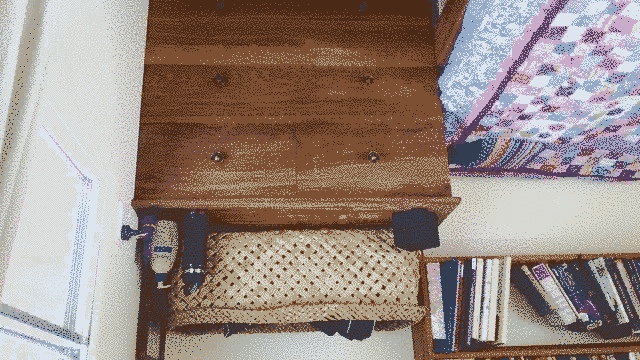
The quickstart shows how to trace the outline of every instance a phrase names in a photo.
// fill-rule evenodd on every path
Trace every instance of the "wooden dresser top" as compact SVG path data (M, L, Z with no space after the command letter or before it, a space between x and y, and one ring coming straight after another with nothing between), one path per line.
M286 224L387 224L393 211L426 206L443 220L460 200L451 196L441 105L438 95L431 8L428 2L346 1L190 1L150 0L134 207L208 208L214 220L225 223L269 225Z

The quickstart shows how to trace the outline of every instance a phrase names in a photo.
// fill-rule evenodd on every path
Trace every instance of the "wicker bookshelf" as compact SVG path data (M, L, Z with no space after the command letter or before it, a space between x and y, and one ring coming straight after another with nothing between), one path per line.
M431 319L429 315L429 299L427 291L426 264L432 262L443 262L453 257L433 256L422 256L420 269L421 273L419 300L428 309L427 314L423 320L412 327L414 350L414 356L416 360L431 359L476 359L524 356L542 357L558 355L573 355L586 354L593 355L634 352L640 351L640 341L623 341L617 342L559 345L499 346L473 351L459 351L448 354L439 354L433 352L433 339L431 329ZM600 257L623 258L635 258L640 257L638 253L609 253L605 254L563 254L531 255L511 255L512 265L536 262L568 261L578 259L592 259ZM475 256L456 256L460 260L466 260ZM498 258L504 255L497 256L477 256L484 258Z

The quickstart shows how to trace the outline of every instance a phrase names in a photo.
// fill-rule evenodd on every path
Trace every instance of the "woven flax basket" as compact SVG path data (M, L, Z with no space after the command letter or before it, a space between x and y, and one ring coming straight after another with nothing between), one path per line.
M416 254L395 248L390 229L376 230L327 230L212 233L208 239L207 258L207 275L204 283L196 293L188 295L183 294L180 272L173 278L170 327L199 324L231 323L265 324L284 324L343 319L417 322L425 316L426 308L418 305L419 262Z

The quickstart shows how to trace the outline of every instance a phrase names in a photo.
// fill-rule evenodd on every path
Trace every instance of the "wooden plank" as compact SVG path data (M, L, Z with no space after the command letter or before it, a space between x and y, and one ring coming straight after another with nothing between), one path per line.
M137 210L153 207L158 207L164 209L206 209L212 223L265 226L286 226L307 228L314 226L330 226L347 225L352 226L373 225L390 226L393 212L406 210L414 208L426 208L436 213L441 222L453 211L460 201L458 197L380 198L326 198L322 199L310 198L260 198L256 197L232 198L196 197L188 199L165 196L153 198L141 198L136 196L132 202L132 206Z
M427 262L425 258L420 257L419 264L419 272L420 274L418 296L418 304L426 307L426 315L419 323L412 325L412 333L414 353L414 359L419 360L426 360L433 359L433 338L431 326L431 320L430 305L429 301L427 275L426 268Z
M302 115L296 116L292 115L278 116L227 116L223 115L195 116L141 116L141 123L146 125L151 124L173 123L176 124L196 124L220 126L230 124L238 125L259 124L290 124L294 125L315 122L322 122L335 124L337 126L359 124L363 126L385 126L393 128L398 127L402 128L407 127L424 128L428 124L433 124L440 127L441 115L433 114L432 115L426 114L411 121L393 114L389 114L385 116L364 116L358 117L336 114L329 115ZM436 103L437 99L434 99L434 106ZM429 101L428 97L425 102Z
M510 256L512 259L512 263L528 263L569 261L579 259L592 259L600 257L617 259L618 258L640 258L640 254L636 253L607 253L603 254L597 253L591 254L524 254L508 255L510 254L498 255L494 254L490 255L464 256L456 256L457 259L466 260L474 257L489 258L500 258L506 256ZM430 256L428 255L424 258L429 262L441 262L449 260L453 257L449 256Z
M250 15L257 14L266 14L282 16L291 15L313 15L325 17L330 16L349 16L367 18L374 16L388 16L421 17L430 25L431 7L430 2L403 0L392 2L381 0L317 0L300 2L296 0L257 0L245 1L203 0L177 1L173 0L150 0L149 18L166 17L173 17L183 14L194 16L202 16L219 17L232 16L236 14Z
M255 65L298 65L332 67L339 66L374 67L418 67L425 66L425 47L408 46L405 50L401 48L387 49L373 49L366 47L362 44L352 44L357 46L347 48L339 47L334 44L321 43L307 38L298 47L286 46L267 46L249 45L245 46L201 45L147 45L144 64L171 65L238 65L242 66Z
M211 51L221 46L229 51L242 50L253 47L283 52L310 49L325 52L319 55L326 56L326 50L342 50L358 53L370 62L374 58L377 65L395 64L396 58L405 59L425 65L436 66L433 54L434 30L430 20L431 4L427 2L404 1L392 2L378 0L370 1L315 1L301 3L297 1L253 1L249 2L199 1L182 2L167 0L152 0L149 9L147 39L147 63L156 63L176 60L182 64L200 63L201 57L211 56ZM174 58L168 55L176 51L180 53ZM188 49L193 58L179 48ZM174 44L173 50L165 47ZM193 48L199 44L203 48Z
M611 343L589 344L561 345L514 346L512 347L507 346L469 352L456 352L449 354L434 354L432 358L439 359L450 359L455 358L464 359L487 358L512 357L519 356L539 356L570 355L579 355L586 354L590 355L609 354L625 352L635 352L640 351L640 343Z
M313 198L340 197L392 197L451 196L446 155L443 148L443 130L437 120L431 123L425 122L422 127L395 127L384 124L335 124L328 122L308 122L296 127L296 138L298 142L297 169L299 196ZM369 152L375 152L379 157L379 161L373 162L368 159Z
M296 192L295 163L295 144L291 127L284 125L264 125L256 124L217 126L205 126L197 124L168 124L141 125L138 156L135 197L139 199L179 198L186 199L270 196L288 197ZM220 151L225 157L222 163L214 162L211 155Z
M445 5L441 15L437 18L435 37L435 47L437 59L437 66L444 67L448 62L458 35L461 30L464 16L468 0L448 0Z
M440 102L435 93L436 69L426 67L408 68L283 66L259 66L145 65L141 116L167 116L171 117L194 116L238 116L255 117L306 116L315 115L324 116L337 115L359 117L370 117L375 116L394 117L408 121L441 114Z
M234 16L220 17L200 17L176 16L169 18L149 18L148 24L147 47L151 49L157 46L169 45L186 46L200 46L209 45L235 48L255 46L259 47L299 49L320 47L357 50L364 49L382 57L397 57L402 54L403 58L416 60L430 66L435 66L434 45L434 30L424 19L411 17L385 16L367 18L316 16L295 16L260 14L239 14ZM247 24L251 24L251 28L247 28Z
M260 14L239 14L234 16L220 17L192 17L180 15L168 18L149 18L147 39L148 59L163 46L174 46L195 49L200 45L205 49L209 46L222 46L232 50L255 47L259 49L278 49L292 51L310 49L342 49L354 52L365 52L365 59L375 58L379 66L389 62L385 58L400 58L419 62L427 66L435 66L434 46L435 42L434 30L424 19L393 16L382 16L373 18L310 16L295 16ZM251 28L247 28L247 24L251 24Z

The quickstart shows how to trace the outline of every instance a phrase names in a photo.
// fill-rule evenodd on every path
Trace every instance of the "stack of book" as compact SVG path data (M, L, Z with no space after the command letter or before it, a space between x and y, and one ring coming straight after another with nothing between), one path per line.
M491 344L504 344L506 340L511 267L511 257L502 258L473 258L463 262L455 259L439 263L427 263L427 275L432 331L434 339L434 353L451 353L457 350L467 350Z
M576 260L558 263L542 263L527 265L518 265L513 268L512 275L515 284L525 296L536 311L553 325L566 326L571 330L596 331L605 338L623 337L640 332L640 260L626 259L599 258L587 260Z
M615 353L617 354L597 355L558 355L554 356L518 357L509 357L493 358L489 358L486 360L640 360L640 353ZM455 359L448 359L451 360L457 360ZM484 360L486 358L481 358Z

